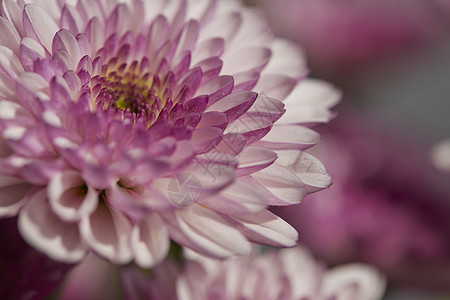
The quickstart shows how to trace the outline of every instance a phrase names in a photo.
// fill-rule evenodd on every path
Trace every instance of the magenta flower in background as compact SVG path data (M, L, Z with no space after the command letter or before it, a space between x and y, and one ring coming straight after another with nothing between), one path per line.
M339 116L324 132L322 144L311 151L320 158L333 176L333 185L326 191L308 196L300 206L276 209L276 213L292 224L300 233L299 241L312 249L315 254L333 264L360 261L377 265L395 282L448 289L450 269L450 222L448 218L450 191L445 180L434 171L428 158L426 146L417 142L417 137L411 138L397 130L393 130L396 126L382 122L360 112L342 112Z
M251 252L250 241L277 246L293 246L297 239L297 231L265 208L269 205L289 205L300 202L306 193L328 187L330 178L320 161L302 151L318 142L319 134L308 128L332 117L329 108L337 102L340 94L324 82L305 79L307 73L304 58L295 45L273 37L260 13L242 6L239 1L191 0L170 1L160 0L100 1L4 0L0 22L0 194L0 215L5 217L18 215L19 229L26 241L55 260L77 262L91 250L115 263L126 263L135 260L141 267L152 267L167 255L170 239L201 253L220 258Z
M62 281L66 273L72 265L67 264L54 261L29 246L22 238L17 228L17 218L0 219L0 237L2 241L2 245L0 248L0 299L34 299L32 300L46 299L51 293Z
M351 300L373 300L380 299L384 293L385 282L384 278L375 268L361 264L350 264L328 269L316 261L304 248L297 247L277 251L270 251L248 258L236 258L223 261L196 256L193 260L188 262L184 271L178 279L176 289L179 300L213 300L217 299L226 300L242 299L269 300L278 299L301 300L305 299L324 300L328 299Z
M389 57L397 55L402 55L414 48L445 34L448 19L436 1L420 0L374 0L370 1L326 0L255 0L254 3L262 6L267 13L270 22L277 34L300 42L305 49L309 58L317 70L338 76L345 72L366 68Z

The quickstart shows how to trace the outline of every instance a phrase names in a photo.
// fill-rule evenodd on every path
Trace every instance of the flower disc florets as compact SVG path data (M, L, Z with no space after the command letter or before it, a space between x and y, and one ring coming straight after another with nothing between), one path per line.
M167 255L169 239L208 255L218 257L249 253L251 241L280 246L294 246L297 236L295 230L275 215L266 210L267 205L287 205L299 202L305 194L329 186L329 178L319 160L302 151L317 142L318 134L304 126L326 121L331 117L328 108L337 101L338 96L334 89L323 82L303 80L307 73L301 52L289 42L273 38L260 13L243 7L239 1L200 0L108 1L4 0L0 22L0 140L1 192L0 214L4 216L19 215L19 228L25 240L54 259L70 262L80 260L90 249L118 264L134 259L142 266L152 266Z

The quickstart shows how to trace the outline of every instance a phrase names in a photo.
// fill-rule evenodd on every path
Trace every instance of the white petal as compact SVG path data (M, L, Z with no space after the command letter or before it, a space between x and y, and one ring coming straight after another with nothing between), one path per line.
M170 246L167 229L161 218L157 214L152 214L134 227L131 234L131 246L136 263L141 267L146 268L152 267L162 261L166 256Z
M6 19L2 17L0 17L0 44L12 50L17 55L19 50L20 38L19 34L18 33L11 22Z
M246 255L250 253L251 249L250 244L240 232L234 228L225 220L213 211L195 204L190 208L177 211L176 213L181 231L189 237L197 247L199 247L205 253L212 256L224 258L235 254L242 255Z
M315 131L305 127L296 125L279 125L273 127L270 132L259 141L255 145L264 147L275 150L280 150L297 149L299 150L308 148L312 146L317 143L320 139L320 135Z
M277 152L279 157L276 162L281 165L286 167L299 177L305 185L305 187L308 193L317 191L330 186L331 182L332 176L328 174L322 162L310 154L306 152L291 150L282 150Z
M27 4L24 9L24 24L25 32L30 36L36 35L46 49L50 54L52 51L52 41L54 36L59 29L59 27L45 10L38 6L33 4Z
M286 112L280 119L277 124L319 123L328 121L335 115L329 110L341 99L341 92L329 83L320 80L310 79L306 79L302 81L284 101L286 105Z
M254 242L272 245L272 246L291 247L295 245L297 241L298 235L297 231L285 221L274 214L266 210L248 215L235 217L233 218L243 225L245 229L243 231L249 240Z
M304 54L298 46L298 45L290 41L283 39L277 39L271 43L271 50L273 54L271 59L267 65L262 72L262 75L269 74L282 74L291 78L296 79L306 76L308 71Z
M355 263L338 267L337 267L328 271L324 278L322 290L323 290L322 294L324 298L336 297L337 300L357 300L361 299L374 300L378 300L383 296L386 284L385 278L373 267L366 265Z
M269 191L271 195L266 195L269 197L269 204L274 205L282 205L299 203L304 197L306 193L303 183L297 176L288 169L274 162L272 165L256 173L252 174L252 177L258 181L263 187Z
M77 223L71 223L60 220L51 210L47 202L45 188L30 197L29 202L24 208L19 215L18 223L19 229L22 235L27 242L53 259L70 263L76 262L82 259L86 253L87 248L79 233Z
M129 237L131 233L131 224L124 216L114 210L109 208L106 204L100 203L91 215L83 218L80 224L80 230L82 235L91 248L95 250L99 254L107 258L113 262L121 264L129 262L133 256L129 245Z
M233 184L227 187L218 194L199 200L199 204L214 210L220 213L231 215L240 215L252 213L265 209L267 202L263 195L249 185L239 181L235 181Z

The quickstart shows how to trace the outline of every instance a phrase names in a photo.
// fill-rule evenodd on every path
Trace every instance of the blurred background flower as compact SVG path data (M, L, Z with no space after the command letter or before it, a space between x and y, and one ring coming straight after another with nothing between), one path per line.
M325 129L322 143L312 151L323 160L330 173L334 175L333 184L328 190L311 195L293 209L277 208L277 212L293 224L299 232L301 243L308 245L318 256L333 264L337 264L358 261L374 264L381 268L389 277L392 284L441 289L448 289L450 285L450 223L448 216L450 209L450 185L433 167L428 158L428 153L421 140L408 133L404 133L394 124L389 124L378 118L359 112L341 111L340 117L335 120Z
M337 118L323 129L322 145L312 151L321 158L332 176L334 184L329 190L311 195L293 210L277 210L297 226L300 241L310 246L315 254L332 263L363 261L378 265L388 274L391 288L385 299L419 299L428 300L450 291L449 236L450 195L447 175L437 173L430 161L433 157L436 166L446 170L449 158L445 142L431 152L434 145L450 136L450 86L447 79L450 75L450 6L448 1L398 0L385 1L331 0L255 0L247 2L264 9L276 34L301 42L308 60L312 75L335 83L342 89L344 97L339 107ZM329 151L324 151L324 145L329 146Z
M30 247L22 238L17 228L17 218L10 218L6 219L0 219L0 238L2 242L0 249L0 299L6 299L35 300L46 299L62 281L65 276L72 265L53 261L43 254Z

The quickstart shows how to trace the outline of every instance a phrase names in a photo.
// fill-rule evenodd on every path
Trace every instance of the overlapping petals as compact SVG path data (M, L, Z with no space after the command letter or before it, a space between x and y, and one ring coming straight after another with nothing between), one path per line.
M199 0L109 1L4 0L0 22L0 194L0 214L4 216L19 215L19 228L28 242L51 257L62 261L75 262L91 250L116 263L126 263L133 259L141 266L148 267L160 262L168 252L169 238L202 253L217 257L250 253L250 240L279 246L294 246L297 236L295 230L277 216L265 210L268 205L288 205L299 202L305 194L328 186L331 180L320 162L303 151L318 141L319 136L309 127L333 117L329 108L337 102L339 93L326 83L304 79L308 73L302 53L291 43L273 38L259 12L243 7L239 1Z
M261 300L284 299L300 300L304 299L372 300L381 299L384 292L385 281L382 275L375 269L369 266L361 264L352 264L339 266L328 270L316 262L306 250L298 247L256 255L250 259L233 259L225 261L220 261L198 256L194 256L192 261L188 262L184 272L177 280L177 295L179 300L240 299L256 299Z

